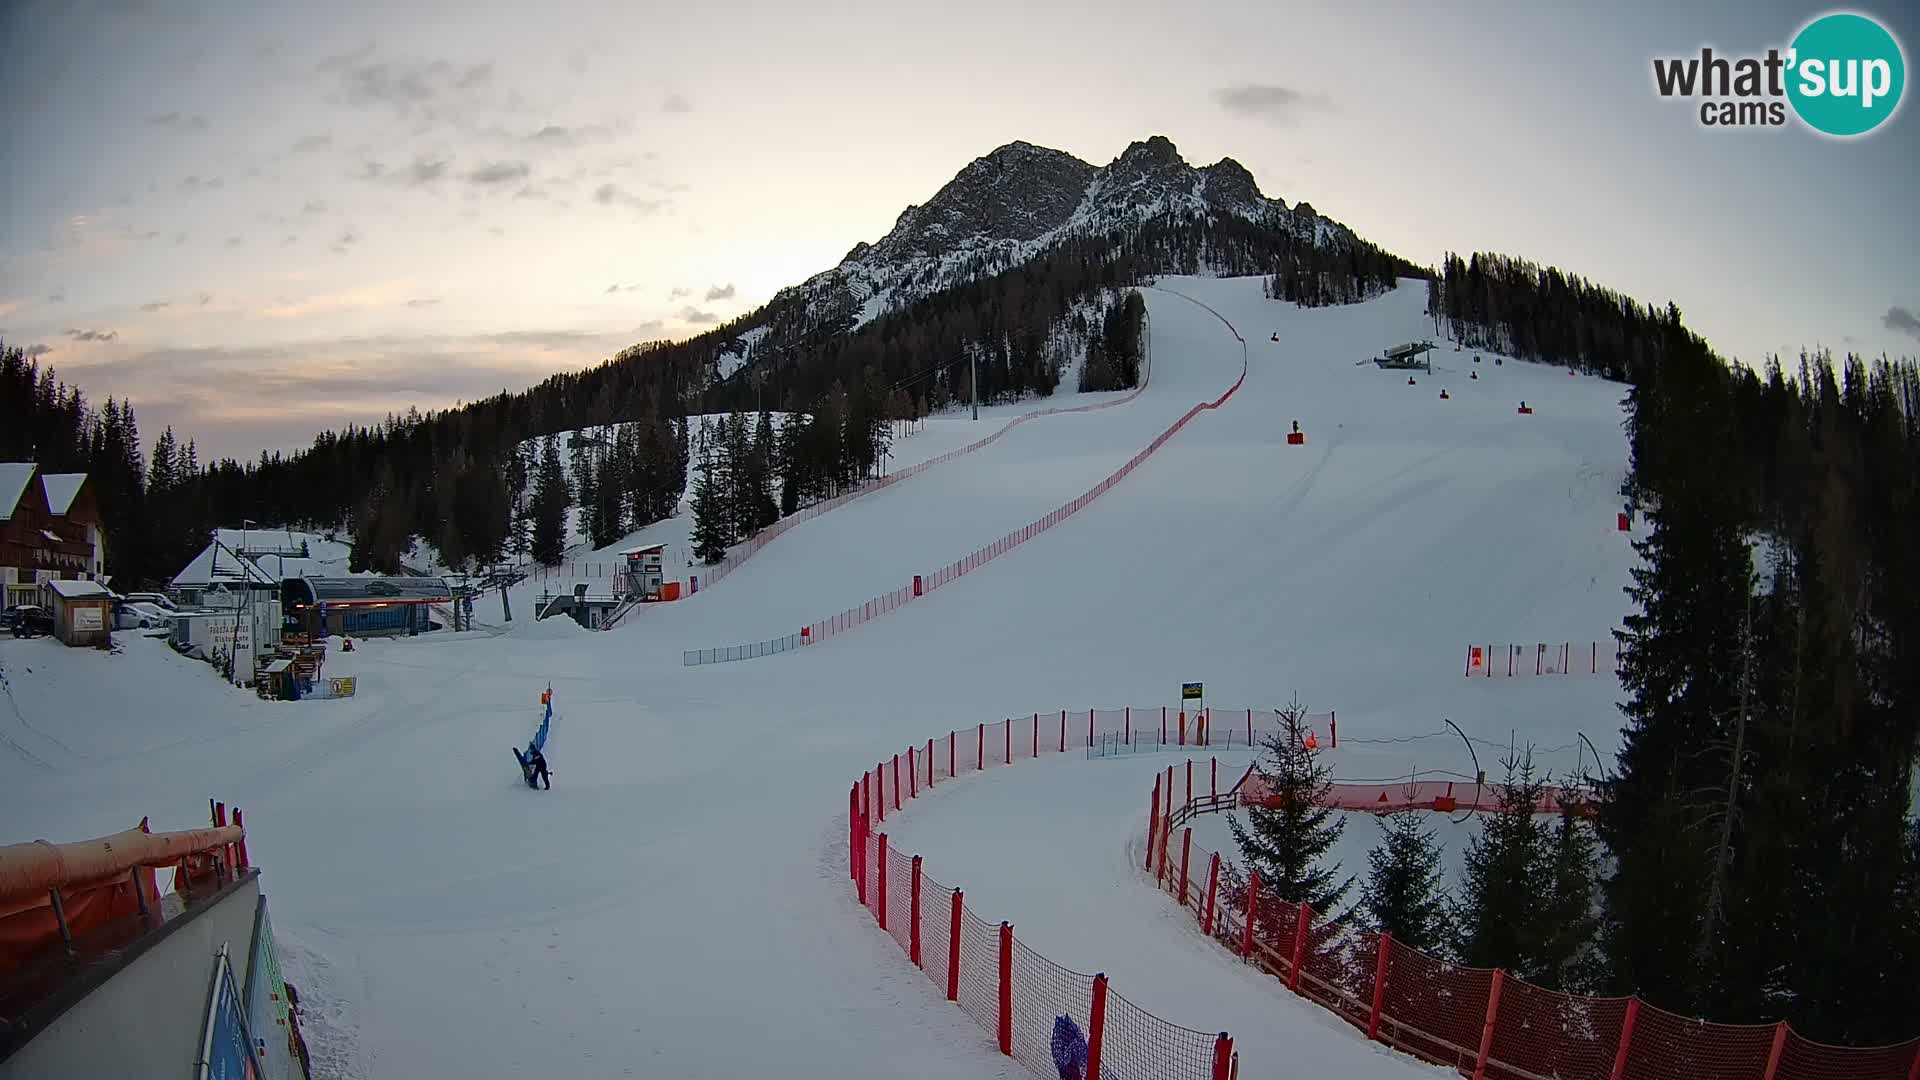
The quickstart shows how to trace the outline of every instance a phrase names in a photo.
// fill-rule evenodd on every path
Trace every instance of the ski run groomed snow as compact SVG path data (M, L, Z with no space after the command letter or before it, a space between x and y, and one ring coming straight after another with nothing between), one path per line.
M1393 343L1433 336L1419 282L1363 305L1308 310L1264 299L1259 279L1168 278L1144 292L1151 315L1153 378L1137 400L1108 410L1033 419L982 449L796 527L713 588L593 634L516 602L513 624L330 651L328 674L357 676L358 695L344 700L263 703L157 642L126 633L116 656L38 640L0 642L0 811L9 841L104 836L149 815L159 830L199 825L210 795L241 806L321 1076L895 1076L972 1078L1022 1075L862 911L845 872L847 786L877 761L937 734L1038 710L1176 701L1182 681L1204 681L1208 702L1339 710L1341 741L1432 735L1448 718L1477 738L1484 768L1511 739L1564 749L1584 736L1611 753L1618 726L1612 675L1523 680L1462 678L1469 642L1604 642L1624 611L1630 538L1614 529L1625 454L1618 384L1443 347L1416 378L1361 362ZM900 816L893 838L984 915L1013 921L1024 944L1069 968L1108 972L1116 990L1177 1024L1236 1036L1245 1077L1432 1075L1424 1065L1368 1045L1332 1016L1282 993L1197 934L1137 870L1153 773L1175 756L1090 761L1071 754L956 782ZM1242 374L1243 352L1245 385L1219 409L1201 413L1122 483L1062 524L930 595L818 646L749 662L683 668L682 650L773 637L902 585L1072 500ZM1343 776L1411 767L1470 772L1464 747L1429 739L1339 765ZM507 752L534 728L547 684L553 685L552 791L527 791ZM1007 422L999 413L940 441L940 453ZM1562 774L1577 766L1570 750L1543 755ZM1307 443L1285 445L1296 418Z

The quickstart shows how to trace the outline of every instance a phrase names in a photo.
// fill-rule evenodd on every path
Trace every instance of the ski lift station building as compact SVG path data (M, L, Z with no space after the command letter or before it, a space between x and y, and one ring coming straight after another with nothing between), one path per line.
M1374 361L1379 367L1391 369L1423 369L1431 372L1431 360L1426 356L1436 348L1432 342L1410 342L1385 349L1381 357Z
M412 635L438 628L431 620L431 607L453 603L453 591L443 577L293 577L281 582L281 600L288 627L311 635L363 637L389 635Z

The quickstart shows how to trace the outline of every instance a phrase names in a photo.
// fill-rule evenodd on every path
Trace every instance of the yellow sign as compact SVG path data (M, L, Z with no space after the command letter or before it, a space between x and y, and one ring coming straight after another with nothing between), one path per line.
M347 678L329 679L329 697L353 697L356 689L356 679L352 677Z
M1182 696L1183 700L1192 699L1199 699L1203 697L1202 688L1202 683L1196 682L1184 683L1182 689Z

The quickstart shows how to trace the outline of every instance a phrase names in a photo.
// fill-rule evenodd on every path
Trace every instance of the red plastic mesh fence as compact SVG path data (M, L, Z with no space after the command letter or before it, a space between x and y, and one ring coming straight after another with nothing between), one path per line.
M923 869L922 880L922 968L944 997L946 989L949 966L952 890L926 876Z
M1301 992L1364 1031L1370 1016L1377 956L1377 938L1341 926L1317 921L1309 925L1302 953L1302 977L1299 987Z
M1775 1080L1905 1080L1920 1068L1920 1038L1885 1047L1863 1048L1839 1047L1815 1042L1789 1033Z
M878 851L882 841L879 833L869 834L866 845L865 862L866 892L866 906L877 920L879 911L879 892Z
M1216 1036L1172 1024L1135 1005L1109 986L1101 1063L1104 1080L1210 1080Z
M1051 1043L1056 1017L1064 1015L1070 1017L1084 1037L1090 1031L1093 976L1070 971L1035 953L1019 942L1016 935L1012 952L1012 1047L1014 1060L1042 1076L1057 1075L1052 1058Z
M1503 1080L1614 1080L1614 1068L1632 999L1571 996L1506 977L1502 981L1485 1074ZM1494 972L1456 966L1390 941L1379 1029L1381 1040L1430 1061L1472 1072L1478 1060ZM1780 1025L1711 1024L1661 1011L1641 1002L1619 1080L1762 1080ZM1366 1032L1371 1018L1380 937L1314 920L1299 950L1303 967L1299 991ZM1920 1039L1884 1047L1850 1048L1816 1043L1786 1029L1774 1080L1912 1080L1920 1066ZM1298 907L1261 895L1255 901L1254 960L1281 980L1289 981L1298 927ZM1240 870L1223 858L1213 937L1235 953L1243 952L1248 885ZM1195 846L1189 862L1193 882L1186 908L1203 922L1206 867L1212 853ZM1225 804L1198 804L1204 793L1196 785L1196 802L1166 811L1179 821ZM1171 897L1178 894L1177 871L1160 884ZM1169 860L1177 858L1177 831Z
M1396 943L1391 946L1383 1002L1381 1032L1384 1041L1431 1061L1471 1070L1477 1057L1492 980L1492 970L1453 966Z
M998 1029L999 930L997 926L977 917L970 909L963 909L961 976L958 997L961 1008L993 1038Z
M904 952L910 953L911 944L911 858L893 847L888 853L888 930Z
M1660 1010L1643 1002L1631 1037L1626 1075L1636 1080L1748 1080L1762 1076L1771 1051L1777 1025L1734 1025L1709 1023Z
M1510 978L1503 981L1487 1072L1489 1076L1525 1080L1535 1076L1555 1077L1559 1080L1609 1080L1629 1002L1628 998L1579 997L1544 989Z

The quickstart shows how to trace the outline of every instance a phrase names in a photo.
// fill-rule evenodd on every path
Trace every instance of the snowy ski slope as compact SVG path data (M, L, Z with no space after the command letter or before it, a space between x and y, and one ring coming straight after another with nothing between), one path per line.
M1417 382L1354 362L1428 331L1417 283L1363 306L1307 311L1263 299L1258 280L1169 279L1150 291L1154 369L1150 389L1122 408L1032 421L988 448L797 527L716 588L598 635L556 618L533 626L521 604L510 631L372 643L351 658L360 693L348 700L261 704L145 640L110 659L38 641L0 643L14 704L0 704L0 813L9 839L100 836L149 814L161 829L197 823L211 794L243 807L325 1076L507 1076L538 1070L612 1076L1019 1075L859 911L843 872L845 786L865 766L917 739L1035 709L1173 700L1181 680L1205 680L1209 701L1339 708L1342 739L1433 732L1447 716L1480 737L1568 744L1578 730L1609 751L1617 728L1613 679L1464 680L1460 662L1467 642L1602 639L1620 617L1631 550L1613 527L1613 477L1625 466L1616 384L1489 358L1470 381L1471 354L1443 352ZM1324 1014L1277 999L1215 956L1127 869L1153 762L1064 760L961 783L901 820L976 905L1017 922L1024 942L1066 964L1100 969L1176 1023L1234 1030L1250 1077L1321 1059L1360 1075L1405 1075L1413 1066L1361 1045ZM933 569L1071 499L1240 374L1241 344L1189 296L1212 305L1244 333L1251 351L1246 384L1223 408L1200 415L1120 486L1062 525L932 595L820 646L749 663L682 668L681 649L778 635ZM1087 926L1066 925L962 866L1035 865L1034 851L1071 835ZM554 685L553 791L528 792L507 752L538 724L540 689ZM1138 985L1170 952L1191 951L1171 995ZM1119 817L1108 825L1094 797L1109 778ZM1283 445L1295 417L1308 443Z

